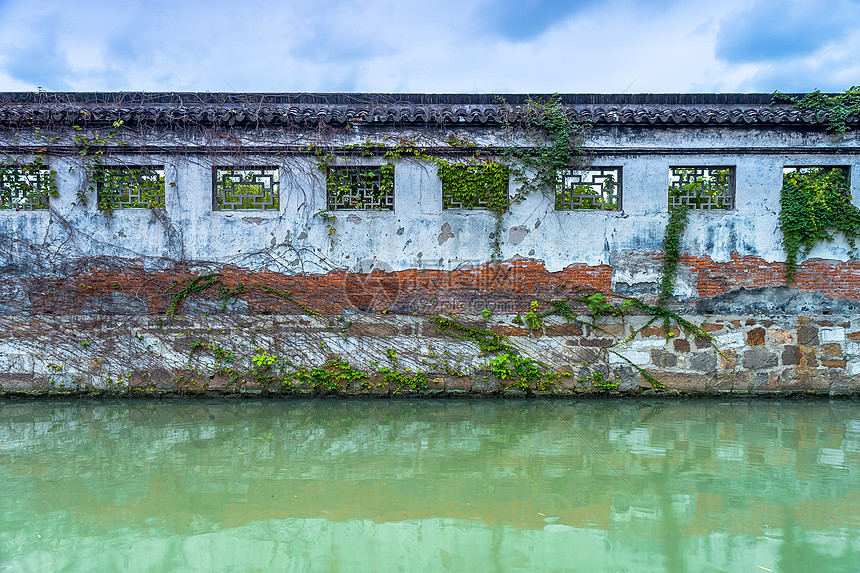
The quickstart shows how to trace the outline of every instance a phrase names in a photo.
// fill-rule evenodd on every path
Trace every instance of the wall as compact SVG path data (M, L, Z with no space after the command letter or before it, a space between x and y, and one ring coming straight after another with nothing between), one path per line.
M494 216L482 211L442 210L441 185L433 163L412 158L395 159L395 210L336 212L334 222L316 215L326 208L325 182L314 148L324 130L317 126L205 128L162 125L47 125L39 131L0 123L0 145L7 157L27 158L43 150L56 174L59 194L45 211L0 211L0 381L3 393L124 392L134 388L160 392L321 391L325 385L287 383L255 363L253 357L277 356L277 367L337 370L332 361L348 360L352 370L370 377L339 383L337 390L376 393L415 391L420 384L378 374L397 356L396 371L408 377L419 371L429 380L422 392L693 392L856 392L860 367L855 363L860 271L844 238L817 246L800 265L793 288L786 288L778 222L782 167L796 165L848 165L853 198L860 196L860 142L854 130L837 140L812 123L778 125L695 122L683 126L659 118L650 122L597 121L583 141L595 165L623 168L622 211L555 211L552 198L534 193L512 207L501 227L502 262L490 263ZM660 275L669 167L734 165L736 176L736 209L728 212L691 212L671 308L715 336L713 341L680 332L670 338L640 312L624 318L602 317L604 332L588 326L586 296L594 292L636 296L653 304ZM357 122L325 127L325 145L340 151L335 163L377 165L387 160L361 154L366 141L387 145L408 140L452 155L451 137L472 141L488 153L510 143L509 134L487 123ZM167 188L165 210L130 209L101 213L91 192L84 206L75 192L88 189L86 162L76 137L103 137L111 129L119 134L103 147L105 164L164 165ZM237 165L278 166L282 195L278 211L216 211L212 205L212 168ZM520 356L536 360L553 384L513 382L488 374L493 356L482 354L472 341L440 333L432 317L455 314L458 321L503 333ZM578 318L531 329L513 322L537 301L572 300ZM212 344L236 356L231 365L212 362ZM197 277L214 274L212 286L184 293ZM668 386L657 391L637 367ZM438 365L440 347L457 361ZM518 143L536 143L523 132Z

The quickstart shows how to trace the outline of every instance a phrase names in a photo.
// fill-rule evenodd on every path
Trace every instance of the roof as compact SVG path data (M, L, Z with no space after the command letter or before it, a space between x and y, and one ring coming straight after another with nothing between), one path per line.
M321 121L331 124L361 123L378 124L435 124L444 123L494 125L516 118L529 98L547 100L552 94L445 94L289 93L100 92L0 92L0 126L109 124L120 119L126 123L173 126L204 124L263 126L317 125ZM826 124L826 115L795 109L791 104L774 102L772 94L557 94L574 121L617 125L788 124L813 126ZM860 123L860 117L851 117L849 123Z

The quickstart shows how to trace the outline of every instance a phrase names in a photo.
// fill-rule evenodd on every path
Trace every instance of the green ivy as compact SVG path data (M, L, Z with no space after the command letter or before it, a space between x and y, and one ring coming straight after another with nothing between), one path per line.
M555 193L559 184L558 177L559 172L581 165L586 157L582 148L583 132L582 126L571 120L558 95L554 94L547 100L528 99L523 109L521 121L526 132L543 139L542 143L534 147L511 146L507 152L521 167L515 168L514 177L520 184L520 194L527 194L532 192Z
M828 121L827 130L835 134L842 134L850 129L847 123L848 116L860 116L860 86L852 86L842 94L826 95L816 90L799 98L776 92L773 97L774 101L786 101L792 103L796 109L813 111L817 114L825 113Z
M230 299L236 299L240 293L246 292L244 285L240 284L234 289L227 287L222 280L222 275L214 273L194 277L185 281L177 281L167 290L171 290L184 283L184 286L172 294L170 303L166 312L167 316L172 316L176 311L181 301L193 293L203 293L213 287L217 286L221 294L222 304L222 310L226 310L226 306Z
M688 206L675 206L670 208L669 219L664 233L663 246L664 255L660 282L658 290L658 302L662 305L674 296L674 279L677 273L677 267L680 256L680 242L688 221Z
M860 210L850 203L851 197L845 175L840 168L813 168L807 170L788 173L784 175L780 199L781 205L780 220L780 228L783 234L783 245L786 252L786 283L790 284L794 279L798 256L806 255L821 240L832 241L834 232L841 232L848 241L852 251L855 247L855 239L860 233Z
M451 163L438 158L434 161L438 167L438 175L442 182L443 194L443 209L458 208L472 209L479 208L486 208L498 216L504 214L508 207L508 192L509 168L494 161L471 165Z
M443 209L456 208L463 208L467 209L484 208L490 211L495 217L495 225L491 240L492 257L496 260L501 259L501 239L503 218L509 207L508 187L510 172L508 166L492 161L474 164L451 163L441 158L432 158L438 168L438 175L442 182Z
M504 336L489 330L472 327L458 323L451 319L443 317L435 316L428 319L434 322L440 332L462 340L468 340L474 342L482 352L486 354L498 352L515 352L515 349L506 342L507 340Z

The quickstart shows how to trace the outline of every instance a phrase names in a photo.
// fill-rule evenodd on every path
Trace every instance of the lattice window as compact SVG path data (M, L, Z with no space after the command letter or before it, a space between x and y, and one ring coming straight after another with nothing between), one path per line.
M610 210L615 211L620 209L621 189L621 167L595 167L583 170L568 169L559 172L557 176L556 200L555 205L556 210L589 209Z
M49 168L34 164L28 165L0 165L0 210L40 210L47 209L49 197L55 186L52 172Z
M509 181L510 175L508 167L492 161L478 165L451 164L443 163L438 166L438 173L442 183L442 209L486 209L498 212L506 210L508 203Z
M106 211L120 209L139 208L160 209L165 207L165 186L164 169L160 166L103 166L96 169L95 174L99 209Z
M327 204L329 210L394 210L394 166L390 164L380 166L328 166L326 170Z
M279 210L280 189L279 184L279 170L275 167L244 167L238 168L216 167L214 178L214 209L219 210Z
M733 210L735 200L734 167L671 167L670 172L670 178L668 194L669 208L685 206L691 209L704 210Z

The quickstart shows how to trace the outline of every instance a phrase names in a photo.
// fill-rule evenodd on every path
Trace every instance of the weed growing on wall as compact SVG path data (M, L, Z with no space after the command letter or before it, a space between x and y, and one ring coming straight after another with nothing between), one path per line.
M783 101L791 103L799 110L808 110L820 114L826 115L828 122L827 130L833 134L840 135L849 130L847 119L851 116L860 117L860 86L852 86L843 93L839 94L823 94L818 89L801 97L790 96L776 91L773 96L775 102Z
M518 125L507 125L512 140L518 129L525 130L526 134L538 140L536 145L525 147L514 144L505 149L504 155L512 165L514 180L520 184L520 193L525 194L536 192L551 194L554 199L559 173L572 167L583 167L585 160L585 152L582 146L584 132L584 128L570 118L558 95L553 95L548 100L528 99L518 119Z
M674 282L681 251L680 242L688 221L688 206L675 206L670 209L668 222L664 233L663 246L663 263L660 281L658 289L658 301L660 305L669 301L674 295Z
M785 173L783 181L783 185L780 196L781 208L779 222L783 237L783 244L786 254L786 281L789 285L794 279L798 256L806 255L820 241L832 241L835 233L842 233L853 251L860 229L860 210L852 204L847 182L842 169L812 168L807 170Z

